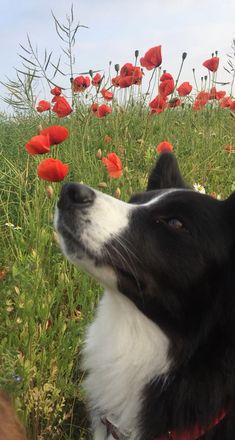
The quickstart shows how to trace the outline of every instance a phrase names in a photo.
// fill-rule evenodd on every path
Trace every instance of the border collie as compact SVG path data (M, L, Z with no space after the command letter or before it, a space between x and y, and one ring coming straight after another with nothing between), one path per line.
M59 235L62 250L69 260L89 273L106 288L99 305L94 322L89 326L83 354L83 365L87 373L85 385L95 440L113 439L146 440L235 440L235 193L223 202L196 192L186 185L180 173L175 156L169 153L163 153L150 174L146 191L136 194L126 203L83 185L69 182L63 186L55 215L55 227Z

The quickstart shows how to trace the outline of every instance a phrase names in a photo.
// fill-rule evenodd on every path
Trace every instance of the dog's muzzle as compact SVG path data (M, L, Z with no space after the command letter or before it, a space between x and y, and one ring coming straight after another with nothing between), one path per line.
M90 188L84 185L76 183L67 183L63 185L58 203L57 205L60 210L74 209L79 208L86 208L91 206L94 202L96 195L94 191Z

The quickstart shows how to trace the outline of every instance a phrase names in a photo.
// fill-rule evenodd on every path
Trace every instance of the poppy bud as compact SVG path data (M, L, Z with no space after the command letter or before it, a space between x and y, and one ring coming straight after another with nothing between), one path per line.
M107 183L105 182L100 182L98 185L99 188L107 188Z
M120 199L121 195L121 191L120 188L117 188L114 193L115 198Z
M139 54L139 50L135 50L135 58L138 58Z
M216 49L215 54L216 58L218 55L218 51Z
M204 77L205 81L207 81L207 77L208 78L206 74Z
M92 78L93 76L93 70L90 69L89 72L89 74Z
M118 73L120 69L120 65L119 64L115 64L115 66L114 67L116 72Z
M184 52L182 54L182 60L185 60L187 56L187 54L188 53Z
M51 199L53 196L54 191L52 187L53 186L48 186L46 189L46 193L48 198Z
M37 128L37 132L39 136L40 134L43 129L42 125L40 123Z
M70 78L70 83L73 84L73 77Z
M193 73L195 72L195 68L192 69Z
M102 150L100 149L99 148L96 154L96 158L98 159L101 159L102 157Z
M214 53L212 53L211 56L214 57Z

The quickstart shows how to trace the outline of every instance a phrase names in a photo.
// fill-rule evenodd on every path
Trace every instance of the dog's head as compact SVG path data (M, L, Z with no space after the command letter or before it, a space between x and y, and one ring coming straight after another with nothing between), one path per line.
M227 200L221 201L194 191L187 186L181 176L175 156L169 153L162 153L150 175L146 191L133 195L128 204L83 185L74 183L66 183L62 189L55 217L55 226L59 235L62 249L69 260L86 270L108 288L119 291L128 297L152 320L169 332L173 329L180 334L191 334L195 332L200 322L208 318L212 309L223 300L224 290L230 291L235 280L233 271L235 239L235 196L231 195Z

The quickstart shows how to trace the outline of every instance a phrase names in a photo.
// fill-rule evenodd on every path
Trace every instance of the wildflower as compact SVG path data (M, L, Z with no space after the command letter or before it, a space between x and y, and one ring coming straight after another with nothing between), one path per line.
M50 144L53 145L59 144L63 142L69 136L69 132L67 128L62 126L58 126L57 125L53 126L50 126L42 130L40 134L46 136L48 135L50 140Z
M44 160L38 165L37 169L37 173L38 175L41 179L49 181L54 182L62 181L67 174L68 172L68 165L63 163L59 160L57 159L49 158Z
M168 103L168 107L170 108L174 108L180 106L181 104L181 102L179 98L172 98Z
M140 62L141 66L146 68L147 70L151 70L161 65L162 61L161 49L161 45L149 49L145 54L144 57L140 58Z
M103 78L99 73L95 73L97 74L92 78L92 85L96 87L98 87L101 83Z
M54 96L53 100L52 101L56 103L52 109L52 111L56 113L59 118L62 118L67 116L73 111L70 105L66 99L62 96Z
M149 104L150 108L152 109L151 113L153 114L156 113L160 113L164 111L164 110L167 106L167 99L168 98L157 95Z
M101 93L104 99L108 101L112 100L113 98L113 93L104 88L101 90Z
M217 92L216 87L212 87L209 94L209 100L215 99L218 100L223 99L226 93L225 91L218 91Z
M235 147L231 145L225 145L224 148L225 151L227 151L231 153L235 153Z
M166 97L174 92L174 81L172 75L166 72L160 77L159 93L161 95L159 96Z
M122 67L120 71L120 75L119 75L112 79L112 84L116 87L124 88L129 87L132 85L140 85L142 80L143 74L140 67L134 65L130 63L125 63Z
M112 137L108 135L105 135L104 138L104 143L106 143L107 144L112 142Z
M116 87L119 87L119 84L121 76L119 75L115 76L117 77L112 78L111 82L112 80L112 85Z
M157 153L168 152L172 152L173 150L173 145L167 141L163 141L157 145L156 149Z
M32 155L43 154L48 153L50 150L51 142L50 144L50 139L49 135L41 135L41 134L31 138L27 144L26 143L25 147L28 153Z
M219 64L219 57L215 57L217 56L213 57L203 62L203 66L205 67L212 72L216 72L218 68Z
M192 89L192 85L188 82L184 82L176 89L178 92L179 96L183 97L189 95L191 93Z
M99 103L93 103L91 106L90 110L95 114L96 113L97 113L99 105L97 104Z
M231 100L230 107L231 110L235 111L235 100Z
M195 191L201 193L201 194L205 194L206 192L204 186L198 183L194 183L194 184L193 186Z
M90 85L91 82L89 77L87 76L85 76L85 77L81 75L73 79L73 88L74 92L82 92L87 89Z
M209 93L204 91L200 91L196 97L193 107L194 110L199 110L205 106L209 99Z
M62 90L61 88L56 86L57 87L55 87L52 89L51 89L50 93L55 96L57 96L61 95L62 91Z
M117 178L121 177L122 173L122 164L121 159L115 154L117 153L109 153L107 157L103 157L102 160L105 165L110 176L110 177Z
M109 106L105 104L100 105L102 106L98 106L98 108L95 114L97 114L95 115L99 118L105 117L108 114L112 112L112 108Z
M222 108L230 107L231 103L232 103L232 99L229 97L225 97L221 99L219 103L219 106Z
M39 101L37 106L36 109L39 113L43 113L42 112L50 110L51 106L50 102L49 102L45 100L40 100L42 101Z

